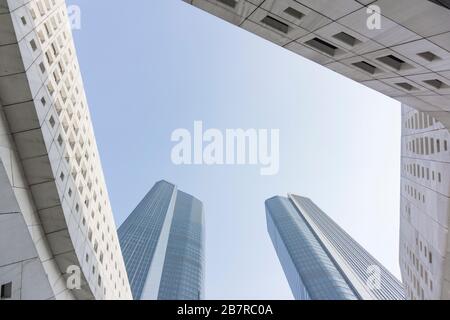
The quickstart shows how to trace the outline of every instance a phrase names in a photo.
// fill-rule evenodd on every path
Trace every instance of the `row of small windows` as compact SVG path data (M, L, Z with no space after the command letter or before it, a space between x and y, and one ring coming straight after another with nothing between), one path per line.
M412 287L407 284L407 291L410 298L418 297L420 299L424 299L424 291L423 286L429 288L430 292L433 291L433 282L429 274L425 268L422 264L420 259L415 254L408 246L409 245L404 244L406 251L406 255L409 259L409 263L406 261L404 261L404 267L406 271L408 278L412 284ZM416 238L416 246L419 250L420 254L423 255L430 265L432 264L432 253L427 249L426 245L423 245L422 241ZM413 269L410 268L412 263Z
M443 152L448 152L448 141L444 140L427 137L419 137L421 138L416 138L409 141L407 145L408 151L420 155L431 155L437 153Z
M423 194L415 188L409 185L405 184L405 193L406 191L408 195L416 200L423 201L421 202L425 203L425 195Z
M422 112L415 112L413 115L408 118L405 122L405 128L418 130L419 129L425 129L431 127L436 123L437 123L436 119Z
M77 149L84 149L85 145L83 137L76 122L74 122L73 115L77 114L77 121L82 123L84 119L80 111L85 109L83 102L77 104L81 93L77 85L74 85L78 68L75 61L71 63L74 59L73 51L68 38L68 31L61 28L65 14L64 9L54 14L41 24L41 28L37 31L38 41L34 38L29 41L31 50L35 52L39 49L38 42L42 45L48 43L48 48L42 57L46 60L39 63L39 68L44 75L49 70L50 77L46 85L49 95L55 99L54 104L55 109L61 121L61 127L65 134L69 136L68 143L72 152L75 152L75 159L80 167L83 160L89 164L80 170L82 176L87 181L86 185L88 190L93 193L92 198L97 204L97 192L92 190L94 181L99 186L98 178L92 179L89 176L94 173L94 167L90 160L91 153L87 151L83 152L84 158ZM42 18L48 13L44 9L44 4L48 11L52 8L47 0L43 2L38 0L37 5ZM104 254L99 249L99 244L96 240L93 245L94 252L98 255L99 263L104 264ZM100 289L103 283L101 275L96 275L96 267L92 265L92 273L97 276L97 284ZM48 120L50 127L56 129L56 118L50 113ZM98 213L106 225L106 218L102 211L102 205L98 204ZM64 139L61 132L56 140L60 147L64 147ZM111 243L118 243L110 231L109 224L107 230ZM59 177L62 183L67 180L67 174L61 170ZM90 198L86 197L84 203L87 210L92 206ZM46 96L41 96L40 103L45 107L48 103ZM78 190L82 196L84 189L84 183L80 180ZM30 13L34 20L38 19L34 8L30 8ZM68 197L73 197L73 189L68 186L67 193ZM122 286L125 287L125 281L119 269L119 279L122 279ZM21 17L22 25L27 25L27 17ZM71 176L76 180L78 171L74 169ZM77 202L74 207L76 212L82 210ZM82 132L86 136L88 131L83 123ZM65 157L68 165L70 156L66 150ZM89 230L88 237L92 244L92 231ZM106 251L110 252L110 244L106 243ZM109 242L102 232L102 241ZM99 194L103 197L103 190L100 186ZM97 230L100 230L100 222L96 223ZM82 224L86 226L86 220L83 216ZM87 138L88 146L91 147L91 140ZM111 251L111 261L115 260L114 255ZM86 262L89 262L89 254L86 254ZM88 175L87 166L90 166L90 174ZM118 270L117 262L115 262L115 270ZM92 158L95 158L95 152L92 152ZM106 295L106 288L102 288L105 295ZM113 280L112 271L109 278ZM81 109L76 109L75 106L81 106ZM87 114L84 120L89 121ZM63 49L66 43L68 48ZM116 253L119 249L116 244ZM114 287L117 291L117 282ZM52 0L54 6L57 2ZM94 218L94 210L91 217ZM104 200L106 206L108 201ZM105 267L108 272L107 263ZM119 291L119 299L121 294Z
M48 11L49 12L56 4L56 0L36 0L35 2L39 13L41 17L44 17ZM35 9L31 8L30 11L32 17L35 21L37 18L37 17Z
M442 182L442 177L441 173L434 170L430 170L430 168L422 166L418 164L404 164L404 170L411 175L417 178L421 179L425 179L429 181L436 181L440 183Z
M93 246L93 250L98 257L99 262L103 265L104 261L104 253L101 251L99 251L99 242L93 239L93 232L91 228L89 228L88 235L88 239ZM119 280L122 280L122 286L125 287L125 278L122 277L122 274L118 267L117 261L114 261L114 252L111 251L110 256L111 263L114 262L114 268L117 273L118 271L118 276ZM92 267L92 274L95 275L96 271L95 264ZM90 262L89 261L89 255L90 254L86 253L86 263ZM106 245L106 251L109 252L110 247L108 242ZM104 265L107 272L108 270L108 264L106 261ZM111 270L110 276L110 280L113 281L113 274ZM99 231L101 226L97 222L97 230ZM115 252L118 252L118 247L116 243L115 248ZM83 218L83 225L87 224L85 218ZM105 241L104 233L102 233L102 241ZM117 283L115 283L115 289L117 289ZM101 281L99 281L99 286L101 285ZM108 229L109 231L109 226Z

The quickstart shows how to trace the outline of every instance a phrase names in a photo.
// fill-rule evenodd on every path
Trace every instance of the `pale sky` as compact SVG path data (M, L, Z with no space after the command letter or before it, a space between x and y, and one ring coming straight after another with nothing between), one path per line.
M73 31L103 167L117 225L121 224L157 180L165 179L178 185L180 189L197 197L204 202L206 219L206 299L292 299L292 295L266 229L264 201L275 195L285 195L289 192L309 197L399 278L398 255L400 180L400 104L391 99L178 0L151 1L145 0L129 0L126 5L117 0L69 0L68 4L79 4L82 14L82 30ZM261 176L257 166L176 166L171 162L172 132L180 127L192 131L195 120L203 121L205 129L280 129L280 172L274 176Z

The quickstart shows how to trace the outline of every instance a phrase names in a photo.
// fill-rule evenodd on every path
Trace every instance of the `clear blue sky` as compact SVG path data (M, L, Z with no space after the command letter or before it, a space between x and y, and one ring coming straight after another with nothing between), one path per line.
M210 299L292 299L291 293L266 230L264 202L267 198L292 192L309 197L315 202L398 277L398 246L400 175L400 104L320 66L186 4L180 0L149 1L143 0L120 1L116 0L68 0L68 4L78 4L82 11L82 29L74 32L78 54L116 223L120 225L157 180L167 179L203 201L206 215L206 297ZM172 131L178 128L193 129L193 120L202 120L206 128L255 128L280 129L280 173L274 176L260 176L258 167L248 166L174 166L170 159Z

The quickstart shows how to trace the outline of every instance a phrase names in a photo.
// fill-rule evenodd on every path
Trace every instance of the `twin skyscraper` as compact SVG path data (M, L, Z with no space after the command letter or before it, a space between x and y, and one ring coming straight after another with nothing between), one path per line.
M303 300L404 300L404 292L402 284L385 268L360 245L309 199L294 195L286 197L275 197L266 201L266 211L268 231L292 291L295 298Z
M334 300L361 300L404 299L404 292L401 284L396 278L309 199L294 195L286 197L273 197L265 202L268 231L295 299ZM177 189L175 185L165 181L159 181L154 186L120 227L118 231L119 239L127 271L133 298L143 300L199 300L204 298L205 259L204 254L205 233L204 228L204 209L201 201Z
M204 298L204 244L205 240L203 204L197 199L181 191L174 185L165 181L160 181L153 187L119 228L118 233L132 293L134 300L199 300Z

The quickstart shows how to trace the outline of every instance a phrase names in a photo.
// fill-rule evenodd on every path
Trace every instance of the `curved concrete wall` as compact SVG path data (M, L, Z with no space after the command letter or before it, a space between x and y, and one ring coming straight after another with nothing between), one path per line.
M34 213L33 225L38 225L42 233L38 239L32 239L36 248L46 242L48 251L41 259L42 265L49 264L48 274L53 273L59 275L51 283L52 288L58 281L62 286L53 289L56 298L99 299L132 299L101 166L73 42L66 6L64 0L8 0L7 5L0 8L0 52L2 56L0 72L0 96L7 134L11 136L11 147L17 154L17 171L24 177L20 187L28 189L30 203L29 210ZM69 277L68 268L77 267L81 270L80 287L69 291L65 282ZM18 199L19 205L24 201Z

